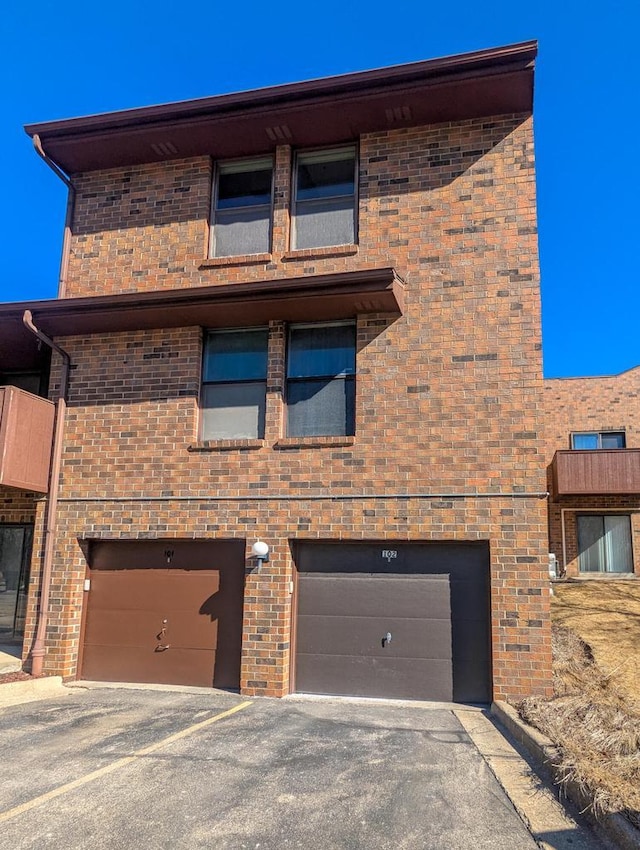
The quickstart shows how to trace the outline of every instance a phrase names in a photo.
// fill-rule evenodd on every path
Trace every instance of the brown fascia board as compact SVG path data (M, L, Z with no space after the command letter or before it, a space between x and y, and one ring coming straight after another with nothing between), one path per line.
M317 143L355 138L360 132L390 128L384 113L395 106L408 106L413 114L399 126L532 110L534 62L538 43L531 42L368 71L200 99L30 125L24 127L29 136L39 136L48 154L69 173L85 170L205 154L219 156L240 155L267 150L276 143L265 134L266 127L287 125L291 144L306 144L323 128ZM179 150L173 157L152 152L151 145L167 139L178 143Z
M37 340L23 327L22 318L25 310L30 310L35 324L48 335L56 337L191 326L218 327L237 327L266 324L269 320L298 321L323 321L352 318L362 313L388 313L400 315L403 311L404 284L393 268L377 268L351 272L172 290L0 304L0 369L28 368L34 359Z

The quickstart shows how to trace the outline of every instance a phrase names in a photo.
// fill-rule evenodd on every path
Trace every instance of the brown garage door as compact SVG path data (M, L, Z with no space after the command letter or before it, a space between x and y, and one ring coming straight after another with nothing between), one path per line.
M82 659L82 678L92 680L194 685L239 689L244 575L244 546L242 542L169 541L93 542L90 555L91 566ZM167 551L172 553L167 564Z
M295 688L298 692L473 702L489 702L491 695L488 567L488 549L485 545L429 544L328 544L306 543L297 545L298 585Z

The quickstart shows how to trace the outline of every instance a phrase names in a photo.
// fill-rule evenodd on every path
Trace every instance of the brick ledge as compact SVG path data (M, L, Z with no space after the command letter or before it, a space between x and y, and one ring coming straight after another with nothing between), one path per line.
M351 245L331 246L293 250L289 251L282 255L281 260L286 261L327 258L337 256L349 256L357 254L359 249L355 243Z
M275 449L317 448L326 447L349 447L355 445L355 437L351 436L342 437L324 436L292 437L279 439L274 445Z
M187 451L192 452L205 452L222 451L245 450L256 450L262 448L265 444L264 439L221 439L219 440L208 440L192 444L187 447Z
M203 269L244 265L264 264L272 262L272 255L269 253L261 253L257 254L239 255L227 257L208 258L199 264L199 269Z

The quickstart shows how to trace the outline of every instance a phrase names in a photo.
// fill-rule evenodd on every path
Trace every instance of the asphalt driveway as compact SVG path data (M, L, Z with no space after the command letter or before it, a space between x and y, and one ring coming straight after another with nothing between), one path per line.
M234 695L143 690L73 690L68 696L0 710L2 766L0 786L0 850L35 848L172 850L194 848L279 850L283 848L402 850L465 848L500 850L523 850L537 846L453 713L445 708L337 701L265 700L246 701Z

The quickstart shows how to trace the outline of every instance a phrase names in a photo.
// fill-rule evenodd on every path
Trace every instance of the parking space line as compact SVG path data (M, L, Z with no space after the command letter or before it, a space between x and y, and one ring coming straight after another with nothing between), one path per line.
M133 762L137 759L150 754L176 741L186 737L218 721L226 718L252 705L252 701L245 701L225 711L192 725L157 742L140 749L131 754L101 768L95 770L79 778L66 783L26 802L0 813L0 823L8 820L97 779L115 771Z

